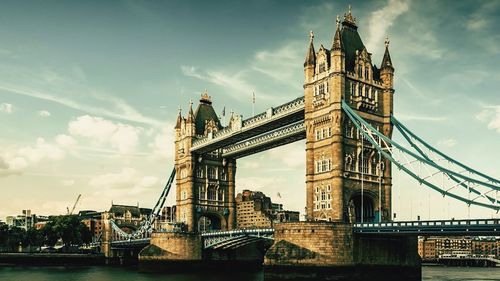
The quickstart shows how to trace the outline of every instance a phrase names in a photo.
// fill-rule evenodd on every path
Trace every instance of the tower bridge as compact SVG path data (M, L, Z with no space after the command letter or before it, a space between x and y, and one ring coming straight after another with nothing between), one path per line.
M128 233L119 230L112 221L105 222L106 234L103 240L103 248L109 257L115 249L125 249L150 243L140 253L140 261L173 263L184 261L195 263L257 259L263 261L271 277L288 268L307 271L320 268L329 274L339 270L349 279L376 274L388 277L384 272L397 270L399 279L420 280L420 260L417 254L417 234L467 234L498 235L500 223L499 219L484 219L457 221L392 222L392 168L395 167L414 178L417 183L468 206L475 205L500 211L499 199L500 181L473 169L437 150L398 121L393 111L395 69L389 51L389 39L385 40L385 51L378 67L359 36L357 23L349 9L342 22L338 17L331 47L315 49L314 36L311 31L304 64L304 95L244 120L241 115L232 114L227 126L222 125L212 106L212 98L204 92L195 111L191 102L186 116L179 111L175 127L175 167L151 215L138 232ZM306 222L275 224L272 229L236 229L235 180L237 159L305 138L306 166ZM156 218L174 181L175 187L177 229L169 232L154 231ZM402 135L406 143L397 143L392 138L394 130ZM211 228L205 233L207 225Z

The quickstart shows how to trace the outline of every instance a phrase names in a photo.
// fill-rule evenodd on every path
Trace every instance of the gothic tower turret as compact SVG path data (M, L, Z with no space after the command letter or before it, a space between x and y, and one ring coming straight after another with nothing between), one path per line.
M197 109L194 113L191 101L186 118L182 117L180 111L175 128L176 134L175 148L176 146L175 161L177 175L176 182L176 203L177 207L176 220L186 224L188 231L198 232L221 229L232 229L235 225L236 215L234 197L234 184L236 167L234 159L223 159L218 151L202 154L192 153L191 149L198 139L203 138L211 139L222 127L218 117L213 108L211 98L206 91L202 95Z
M338 18L331 49L325 49L322 45L315 55L311 37L305 64L305 114L306 136L306 188L307 220L345 221L344 222L390 220L391 196L391 175L389 163L380 157L367 140L363 141L352 123L342 110L342 102L345 102L376 128L383 131L389 137L391 132L390 115L392 111L393 75L394 70L387 47L381 70L372 64L372 54L368 52L361 39L356 22L350 8L341 24Z

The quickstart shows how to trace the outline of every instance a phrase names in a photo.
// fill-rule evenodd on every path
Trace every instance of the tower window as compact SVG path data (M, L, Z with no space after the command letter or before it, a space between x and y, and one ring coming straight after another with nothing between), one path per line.
M319 94L321 95L325 93L325 87L324 83L321 83L319 86Z
M208 178L211 179L217 179L217 172L216 168L212 167L208 167Z
M359 78L363 78L363 70L362 65L358 65L358 74Z
M323 63L322 61L319 65L319 73L321 73L325 71L326 70L325 65L324 61Z

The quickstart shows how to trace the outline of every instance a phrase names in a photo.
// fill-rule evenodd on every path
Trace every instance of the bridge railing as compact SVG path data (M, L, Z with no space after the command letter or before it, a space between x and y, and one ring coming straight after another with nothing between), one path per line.
M274 234L274 229L272 228L262 228L258 229L241 229L222 231L209 231L201 233L201 236L204 237L225 236L244 235L251 235L270 234Z
M469 226L494 225L500 225L500 219L481 219L477 220L443 220L421 221L412 221L390 222L366 223L355 223L353 226L359 228L374 227L378 228L383 227L395 227L418 226L464 226L471 225Z
M232 135L235 133L256 127L263 123L282 117L295 112L304 108L305 101L305 97L300 97L281 105L274 108L271 108L267 111L256 115L242 121L241 126L238 130L234 130L229 126L225 127L219 131L215 133L210 137L206 136L201 137L193 141L193 148L191 149L196 149L201 146L211 143L215 142L219 139Z

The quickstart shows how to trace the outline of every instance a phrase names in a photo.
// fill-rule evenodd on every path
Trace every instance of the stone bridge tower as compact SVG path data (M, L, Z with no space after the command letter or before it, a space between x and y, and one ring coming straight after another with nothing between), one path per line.
M393 78L394 70L389 53L387 38L385 52L380 68L372 63L372 54L368 52L357 31L356 20L349 10L341 23L337 16L337 24L331 48L327 49L322 45L315 51L312 31L304 65L305 83L306 166L306 176L307 216L308 220L318 220L352 222L386 221L391 219L391 167L389 162L380 157L376 151L367 140L363 141L355 127L342 110L341 103L343 99L366 120L388 137L392 137L392 126L390 121L393 105Z
M234 228L236 215L234 197L236 163L234 159L223 159L218 151L201 155L193 154L190 150L195 139L200 136L206 136L210 138L222 128L219 120L212 106L211 97L205 92L201 97L199 105L194 113L190 102L189 112L185 118L179 113L175 128L175 158L176 180L176 221L186 223L188 231L195 232L218 229L226 230Z

